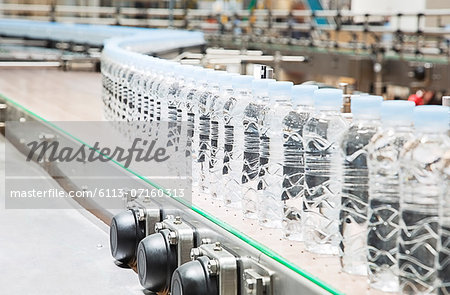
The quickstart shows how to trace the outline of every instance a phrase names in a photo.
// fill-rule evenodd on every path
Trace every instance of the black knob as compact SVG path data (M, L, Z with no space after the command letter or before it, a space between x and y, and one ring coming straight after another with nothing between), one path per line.
M128 263L135 259L136 249L138 243L145 235L145 227L143 222L139 222L134 210L128 210L115 215L112 219L110 227L110 247L112 255L115 259L123 263Z
M170 231L166 229L148 236L139 243L137 251L137 269L140 282L143 287L153 292L162 292L170 287L171 277L173 272L177 266L177 249L175 245L171 245L168 238Z
M424 80L426 76L426 70L424 66L416 66L414 70L414 78L420 81Z
M195 260L184 264L177 268L173 274L171 285L171 295L219 295L218 276L216 275L210 275L207 267L209 259L206 257L200 257Z

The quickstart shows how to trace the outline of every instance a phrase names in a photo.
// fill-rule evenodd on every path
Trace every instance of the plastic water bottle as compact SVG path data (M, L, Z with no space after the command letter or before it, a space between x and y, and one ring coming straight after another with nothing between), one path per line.
M283 147L284 142L283 135L283 118L292 110L291 93L293 82L282 81L280 82L273 82L269 83L268 91L270 102L270 108L266 108L261 121L263 126L266 126L266 131L263 135L268 142L267 159L266 169L264 169L264 175L261 175L261 180L264 184L264 189L259 191L258 196L258 220L261 225L270 228L282 228L283 212L283 202L282 198L283 190L283 166L284 162Z
M342 90L334 89L318 89L314 95L314 104L315 112L310 118L304 127L305 153L304 212L303 217L305 246L308 251L320 254L339 254L339 246L341 239L339 228L339 216L341 205L341 199L340 195L341 189L340 172L342 160L339 150L339 143L343 134L347 128L347 123L340 112L342 105Z
M399 234L399 221L400 191L399 178L400 166L399 159L400 153L405 143L413 138L413 118L414 102L406 101L384 101L381 106L381 126L379 130L372 138L367 148L368 154L367 162L369 173L369 204L368 211L367 244L368 275L371 287L386 292L398 292L398 275L397 242Z
M223 115L224 105L227 99L233 95L232 80L233 75L225 72L219 72L224 74L216 76L216 80L219 86L209 101L211 124L211 129L210 144L211 148L210 155L209 172L207 175L211 196L215 199L223 200L223 189L221 184L224 154L224 124Z
M178 84L179 78L175 75L179 68L179 65L173 62L166 61L163 65L162 74L164 77L159 86L158 91L158 96L160 105L160 109L161 121L167 122L174 121L174 111L176 115L176 113L173 104L175 94L178 89Z
M244 138L244 132L242 124L243 120L245 106L252 100L251 88L253 76L239 75L232 78L233 95L227 98L224 104L223 121L224 119L224 152L222 186L224 193L224 204L230 207L242 208L242 195L241 186Z
M283 181L283 191L282 198L285 204L284 211L283 228L286 238L297 241L303 241L302 222L301 218L303 209L304 169L304 153L303 128L313 111L314 99L314 91L318 90L318 87L314 85L295 85L292 89L292 98L293 110L284 118L283 123L284 150Z
M449 126L449 118L448 107L438 106L417 106L414 111L415 139L405 144L400 160L401 197L400 212L400 233L398 249L400 292L404 294L435 294L439 285L438 274L438 254L440 247L439 213L443 204L443 197L448 195L442 172L445 166L444 159L450 148L450 142L447 134Z
M199 139L194 135L198 135L195 131L195 123L198 122L198 105L196 97L203 88L198 85L197 81L201 81L206 74L205 69L198 67L193 67L191 72L186 81L185 86L182 90L179 97L182 116L183 119L186 123L186 132L181 131L181 134L185 134L186 138L186 157L192 159L192 175L193 177L192 182L193 190L197 193L198 183L196 177L198 174L195 169L197 169L196 160L198 156Z
M145 88L147 93L148 93L149 99L148 103L149 115L149 120L153 122L153 121L157 121L157 111L158 113L157 106L157 99L156 95L157 85L159 84L161 77L159 69L160 59L154 58L152 64L152 68L148 71L149 76L148 80L145 84Z
M342 187L341 202L342 206L340 216L340 232L342 236L341 249L341 266L344 271L351 274L362 275L367 275L367 223L369 191L369 178L367 164L367 146L374 134L377 132L380 125L380 114L381 104L383 100L381 96L373 96L366 95L362 96L353 97L351 101L351 108L353 116L353 120L343 137L341 142L343 183Z
M252 93L253 99L246 107L244 111L243 127L244 131L244 151L243 158L242 181L242 203L243 215L247 218L257 219L257 196L259 179L260 159L259 149L260 141L260 136L259 131L261 118L263 113L268 105L269 100L268 89L268 83L276 81L273 79L256 79L252 81Z
M152 91L151 91L153 99L154 119L156 121L161 121L161 99L159 96L159 89L163 87L163 83L165 76L164 68L162 60L158 60L158 62L156 68L155 77L153 82L151 86L152 86Z
M203 194L208 193L208 189L205 177L205 175L208 170L209 136L210 128L209 109L207 103L208 98L211 93L210 88L208 85L208 76L214 70L210 69L205 69L203 75L197 77L200 85L195 95L195 99L196 109L194 125L194 139L193 143L195 144L193 156L194 161L192 166L193 180L193 184L197 189L196 194Z
M209 175L209 171L214 164L215 166L216 159L215 154L217 147L218 125L216 124L212 125L211 118L211 104L220 94L220 89L219 80L221 76L226 75L226 72L222 71L209 71L206 76L207 84L206 90L199 96L200 100L199 107L200 133L200 150L204 163L201 167L201 191L208 194L210 197Z

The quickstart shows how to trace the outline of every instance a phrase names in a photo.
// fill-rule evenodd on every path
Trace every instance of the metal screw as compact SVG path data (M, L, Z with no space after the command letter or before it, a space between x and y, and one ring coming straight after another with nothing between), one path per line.
M164 229L164 227L163 223L159 222L155 224L155 232L158 232Z
M201 256L203 256L203 254L200 248L192 248L190 254L191 261L192 260L194 260Z
M216 251L222 251L222 247L220 242L216 242L214 247L213 250Z
M212 275L217 275L219 271L219 265L217 261L217 260L212 259L214 260L209 260L207 266L208 272Z
M181 218L180 216L176 216L175 219L174 224L181 224L182 223Z
M168 236L169 242L172 245L176 245L178 242L178 237L176 233L176 232L171 231Z

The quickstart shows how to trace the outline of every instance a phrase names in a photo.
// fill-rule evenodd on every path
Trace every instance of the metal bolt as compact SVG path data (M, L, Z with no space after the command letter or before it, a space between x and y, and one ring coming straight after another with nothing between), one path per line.
M151 197L148 195L144 195L144 200L143 201L147 203L151 201Z
M171 231L168 236L169 242L172 245L176 245L178 242L178 237L176 233L176 232Z
M216 251L222 251L222 247L220 242L216 242L214 247L213 250Z
M253 290L255 289L256 281L253 279L246 279L246 286L249 290Z
M217 261L217 260L212 259L214 260L209 260L207 266L208 272L212 275L217 275L219 271L219 265Z
M164 227L163 223L159 222L155 224L155 232L158 232L164 229Z
M192 260L194 260L201 256L203 256L203 254L200 248L192 248L190 254L191 261Z
M174 224L181 224L182 223L181 218L180 216L176 216L175 219Z
M126 191L127 199L129 202L133 201L137 199L137 194L134 195L130 192L132 191L127 191L127 193Z
M145 219L145 214L146 216L144 209L140 208L137 211L138 221L144 221Z
M203 238L201 241L201 244L211 244L212 243L211 239L207 238Z

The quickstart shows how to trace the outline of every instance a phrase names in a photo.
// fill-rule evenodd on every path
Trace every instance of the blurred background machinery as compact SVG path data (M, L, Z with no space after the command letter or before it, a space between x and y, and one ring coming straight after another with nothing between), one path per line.
M349 92L356 91L380 94L392 99L406 98L410 95L422 95L425 102L440 104L437 98L450 93L450 2L446 0L410 0L406 6L405 1L395 0L366 1L362 0L241 0L219 0L215 1L175 0L120 1L112 0L4 0L0 2L0 17L78 23L200 30L205 34L207 45L199 50L185 49L167 53L164 57L175 58L184 63L199 64L244 73L256 63L272 66L278 79L288 79L296 82L315 81L332 85L347 83ZM3 66L18 66L17 61L39 61L41 66L59 66L65 69L98 69L98 57L101 49L83 44L18 39L2 37L0 44L0 58Z

